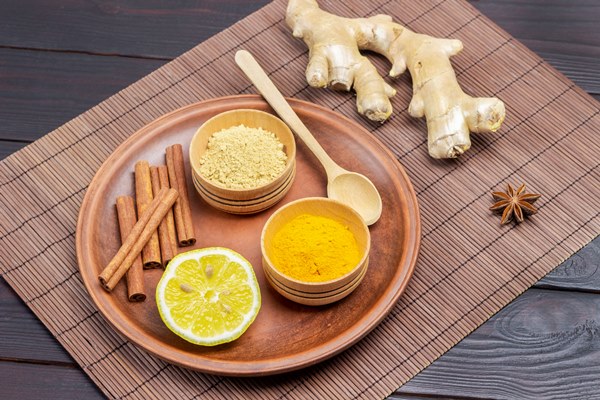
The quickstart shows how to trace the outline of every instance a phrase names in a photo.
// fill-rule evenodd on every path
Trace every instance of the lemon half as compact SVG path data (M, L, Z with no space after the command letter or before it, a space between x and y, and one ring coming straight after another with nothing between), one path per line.
M161 318L169 329L182 338L192 343L208 346L212 346L232 341L241 336L255 319L260 308L261 300L259 286L251 264L241 255L230 249L218 247L213 247L189 251L178 255L171 260L158 284L156 291L156 301Z

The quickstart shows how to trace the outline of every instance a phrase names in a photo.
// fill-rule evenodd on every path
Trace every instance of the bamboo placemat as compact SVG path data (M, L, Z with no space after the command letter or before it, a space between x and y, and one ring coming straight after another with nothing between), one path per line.
M345 16L368 16L380 13L389 14L415 31L464 40L465 50L452 60L464 90L475 95L500 97L507 105L507 119L499 133L475 137L472 149L455 161L436 161L427 156L425 123L406 116L411 90L407 75L393 83L400 93L393 99L394 117L383 125L371 124L356 114L353 95L309 88L303 78L308 55L304 44L292 37L283 19L286 2L278 0L214 37L0 163L0 234L2 275L109 398L340 398L385 396L419 372L527 288L599 233L600 181L598 172L600 119L597 102L465 2L456 0L404 1L321 1L323 9ZM410 286L387 318L368 336L338 357L298 373L266 379L238 379L206 375L167 364L130 344L108 326L90 301L79 276L74 247L76 219L85 190L97 169L119 143L151 120L182 106L205 99L255 91L235 65L233 55L239 47L252 51L285 95L312 101L358 120L396 155L412 179L420 202L423 229L421 255ZM499 227L499 218L488 211L491 201L490 191L527 181L529 189L544 194L538 203L540 212L524 224ZM380 58L375 61L384 73L389 67Z

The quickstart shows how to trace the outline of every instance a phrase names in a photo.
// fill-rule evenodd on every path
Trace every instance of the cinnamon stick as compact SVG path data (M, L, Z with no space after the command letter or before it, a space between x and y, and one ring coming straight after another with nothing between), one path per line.
M108 291L112 291L118 282L132 265L135 259L149 240L168 211L174 204L178 196L178 192L173 189L165 189L160 190L158 194L146 209L134 226L127 238L111 261L104 269L99 276L99 280L102 286Z
M174 256L177 247L173 247L169 237L167 222L167 218L170 212L172 219L172 211L170 210L158 226L158 238L160 246L160 253L162 261L162 265L166 266ZM161 187L159 172L159 167L151 165L150 170L152 189L153 193L158 193Z
M119 196L116 200L116 206L120 233L123 244L137 221L135 205L133 197L129 196ZM141 256L139 253L134 260L130 269L126 273L127 291L129 301L136 302L144 301L146 297L144 286L143 269L143 265Z
M179 197L175 204L174 209L175 224L179 246L188 246L193 245L196 241L195 237L187 188L185 172L185 168L183 160L183 153L181 144L176 144L166 148L166 161L171 187L176 189L179 193Z
M173 256L177 255L178 251L178 243L176 234L174 217L173 213L173 209L170 209L167 214L165 218L167 224L167 228L169 240L173 251ZM170 188L168 172L166 165L160 165L158 169L160 184L160 188Z
M148 161L142 160L136 163L134 172L135 180L135 188L137 209L138 215L142 215L152 200L153 196L150 169ZM161 266L161 260L160 247L158 233L154 232L142 252L142 256L144 268L157 268Z

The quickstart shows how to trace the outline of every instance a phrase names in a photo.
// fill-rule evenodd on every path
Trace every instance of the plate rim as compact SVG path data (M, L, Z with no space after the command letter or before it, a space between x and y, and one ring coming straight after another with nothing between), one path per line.
M262 361L258 364L246 361L216 360L196 355L190 357L202 360L203 366L157 352L150 347L138 342L131 332L124 329L112 317L109 309L105 308L105 304L97 298L95 289L90 286L97 280L91 281L85 278L84 268L91 266L85 264L83 236L85 221L90 216L84 214L96 193L95 188L114 159L118 160L117 153L142 137L147 131L152 131L166 119L176 118L177 114L209 104L239 100L244 101L258 100L268 105L261 96L249 94L218 97L203 100L173 110L156 118L139 128L114 149L102 163L89 183L78 213L75 239L78 269L87 292L102 317L120 334L137 347L170 363L201 372L226 376L261 376L285 373L314 365L332 357L351 347L376 328L391 311L405 290L412 277L420 250L421 232L420 210L414 187L404 168L390 150L375 136L355 121L338 112L305 100L286 98L293 108L318 109L328 115L334 115L350 126L354 126L369 138L386 155L398 174L402 177L406 184L404 195L407 201L407 210L414 227L405 238L404 242L414 244L406 248L407 254L405 263L397 267L407 268L404 277L396 291L388 294L387 299L379 299L379 303L385 302L385 305L370 310L360 317L359 322L369 316L371 321L368 325L356 323L339 335L346 338L343 344L337 347L331 347L318 351L323 345L309 350L316 354L308 359L304 357L286 358L287 362L275 364L271 361ZM250 368L249 364L262 365L258 368Z

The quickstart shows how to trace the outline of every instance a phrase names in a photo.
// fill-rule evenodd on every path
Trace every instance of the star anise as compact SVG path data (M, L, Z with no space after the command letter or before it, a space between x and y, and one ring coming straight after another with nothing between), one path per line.
M489 209L493 211L502 212L501 223L502 225L507 223L514 219L517 222L522 222L526 216L537 212L537 208L532 204L541 197L541 194L525 193L525 185L524 183L515 190L509 183L506 192L493 192L492 195L496 202Z

